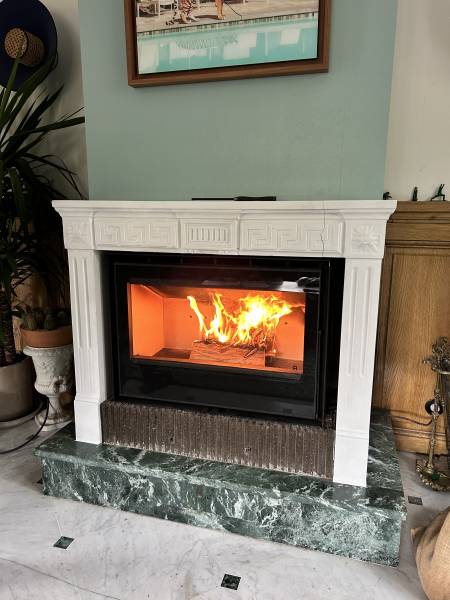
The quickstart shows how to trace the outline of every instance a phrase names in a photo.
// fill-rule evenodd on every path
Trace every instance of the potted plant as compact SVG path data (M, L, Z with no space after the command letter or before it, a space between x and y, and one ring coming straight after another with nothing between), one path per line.
M65 288L66 272L66 260L61 248L62 230L60 218L51 205L52 199L66 197L53 182L55 176L61 176L78 192L73 172L53 155L39 153L38 146L54 131L69 128L84 122L84 118L67 115L57 120L49 120L47 116L54 108L61 94L62 87L52 94L47 95L40 92L41 85L55 66L55 57L34 72L17 90L13 90L20 59L15 60L8 82L0 93L0 421L12 420L30 412L32 404L32 376L31 359L16 352L13 329L13 316L21 316L21 312L17 307L17 289L34 273L39 273L47 283L51 293L56 287L60 292Z
M33 242L18 224L14 212L10 213L11 204L6 199L4 190L1 197L0 222L0 421L10 421L21 417L30 412L32 407L32 363L30 358L16 352L13 328L13 311L11 299L19 282L26 280L31 273L31 266L28 266L28 259L33 247ZM5 179L2 180L3 188L5 188Z
M26 310L22 314L21 336L23 345L35 348L54 348L68 345L72 343L72 330L70 322L70 312L64 308L60 309L56 309L46 308L46 309L26 307Z

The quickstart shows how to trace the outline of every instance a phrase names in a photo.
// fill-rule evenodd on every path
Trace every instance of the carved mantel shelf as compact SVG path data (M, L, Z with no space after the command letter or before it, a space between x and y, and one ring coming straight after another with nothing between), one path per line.
M211 252L238 254L266 254L270 251L285 255L326 256L342 256L348 258L382 257L384 252L385 224L395 207L395 201L300 201L262 202L198 201L187 202L87 201L55 201L54 206L63 217L65 242L68 249L122 250L126 251Z
M396 206L396 201L335 201L240 202L224 201L155 202L151 201L57 201L53 204L63 219L65 244L69 252L69 258L77 395L75 400L76 440L92 443L101 443L100 404L110 397L109 351L104 324L104 295L102 287L101 251L203 253L211 254L312 257L341 257L346 259L341 337L334 471L334 482L365 486L366 481L372 387L381 264L384 252L386 223Z

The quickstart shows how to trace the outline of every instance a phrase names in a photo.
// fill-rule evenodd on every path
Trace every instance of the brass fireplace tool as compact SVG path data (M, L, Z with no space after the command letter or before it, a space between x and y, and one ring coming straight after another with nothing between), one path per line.
M448 406L445 381L445 378L450 375L450 346L447 338L440 337L432 347L432 355L424 359L424 363L430 364L431 368L436 374L436 384L434 392L434 398L428 401L425 406L426 410L432 416L431 425L431 430L428 455L427 459L416 460L416 469L422 482L436 491L450 491L450 477L436 468L434 460L434 454L436 443L436 437L437 421L440 415L444 416L447 427L448 421L447 416Z

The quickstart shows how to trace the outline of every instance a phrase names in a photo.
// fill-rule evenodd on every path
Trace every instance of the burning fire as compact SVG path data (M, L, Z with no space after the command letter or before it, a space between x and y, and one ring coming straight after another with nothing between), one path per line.
M223 344L247 348L274 350L273 346L275 335L275 331L281 318L291 313L293 308L301 305L291 305L275 295L266 296L250 294L238 300L238 307L230 313L224 306L221 293L214 292L211 296L211 302L214 309L214 315L208 325L205 317L199 309L196 299L192 296L186 296L191 308L195 313L199 322L200 333L204 341L215 341Z

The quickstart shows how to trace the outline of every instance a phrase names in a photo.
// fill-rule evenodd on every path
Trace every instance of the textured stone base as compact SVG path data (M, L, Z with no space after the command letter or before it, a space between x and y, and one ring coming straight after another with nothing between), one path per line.
M117 508L137 513L288 544L382 564L394 566L398 564L401 524L406 514L405 504L396 454L390 424L378 417L373 420L371 431L371 452L368 473L368 488L362 488L337 484L322 479L286 473L101 444L97 446L74 441L72 426L67 427L42 444L35 452L42 460L44 490L45 494Z
M333 474L333 461L335 434L333 429L292 421L258 418L223 412L217 410L166 405L144 402L104 401L101 406L102 435L105 443L234 464L293 473L298 473L331 479Z

